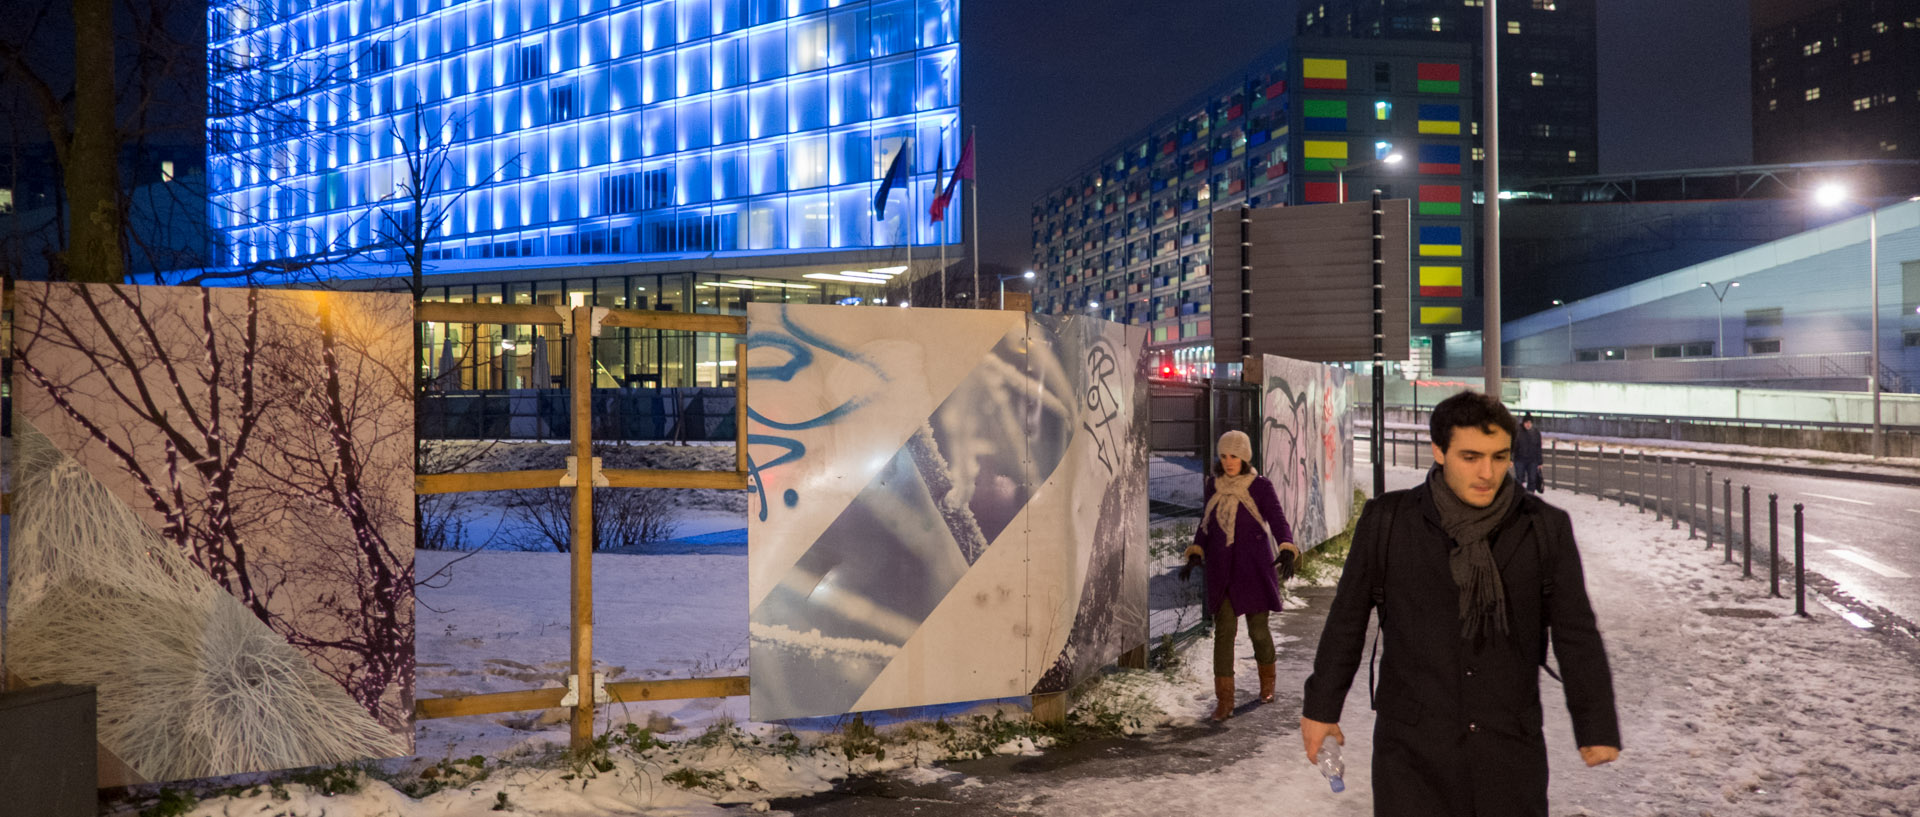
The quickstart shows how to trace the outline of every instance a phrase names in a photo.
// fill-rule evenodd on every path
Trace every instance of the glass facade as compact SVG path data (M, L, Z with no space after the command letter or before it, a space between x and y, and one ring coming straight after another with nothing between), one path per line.
M234 265L348 256L398 262L404 237L425 234L428 259L857 249L916 244L958 242L961 206L939 224L926 220L941 159L950 165L960 149L958 0L224 0L210 7L209 179L223 262ZM889 198L885 221L875 221L874 198L888 164L907 149L912 182Z
M428 287L423 300L463 303L497 303L604 307L744 316L747 303L859 303L872 294L872 286L818 281L798 282L732 274L667 273ZM569 340L559 326L510 326L427 323L422 349L421 375L433 393L564 387L569 357L564 350ZM594 388L662 388L729 387L735 384L734 335L607 328L594 342Z
M1414 256L1411 260L1413 334L1437 335L1478 324L1477 215L1471 203L1481 172L1472 158L1470 114L1476 101L1469 48L1456 44L1298 38L1290 48L1259 59L1242 73L1182 106L1036 203L1032 218L1037 312L1079 312L1147 327L1158 368L1180 378L1215 376L1212 301L1213 274L1238 271L1236 266L1217 270L1211 255L1212 214L1221 209L1331 203L1339 200L1338 173L1344 167L1348 200L1363 199L1376 186L1386 198L1411 199ZM1404 157L1397 167L1372 163L1396 152Z

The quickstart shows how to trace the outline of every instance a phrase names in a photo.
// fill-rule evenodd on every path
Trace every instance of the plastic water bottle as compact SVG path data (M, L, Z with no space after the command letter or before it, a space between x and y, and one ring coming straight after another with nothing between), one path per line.
M1343 778L1345 767L1341 754L1340 744L1331 740L1324 742L1320 751L1320 760L1318 764L1318 769L1328 781L1333 792L1340 793L1344 791L1344 783Z

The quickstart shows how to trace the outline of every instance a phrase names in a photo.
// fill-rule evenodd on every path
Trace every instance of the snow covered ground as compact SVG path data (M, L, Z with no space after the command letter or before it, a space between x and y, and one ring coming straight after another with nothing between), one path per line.
M1591 771L1579 765L1555 682L1544 678L1555 815L1912 815L1920 813L1920 696L1913 656L1812 603L1808 620L1794 619L1791 607L1664 524L1587 496L1548 493L1573 514L1592 593L1611 654L1626 746L1620 762ZM956 799L1035 815L1289 814L1370 815L1370 718L1363 679L1346 709L1348 792L1334 796L1303 757L1291 713L1283 713L1259 750L1205 773L1174 776L968 777L936 766L948 756L1044 751L1047 740L999 719L948 714L943 729L922 723L870 730L849 720L788 726L745 722L746 699L680 701L612 708L603 726L608 751L583 768L561 761L567 726L558 711L421 722L416 758L375 764L373 778L358 777L359 791L324 794L328 779L260 786L202 800L190 815L481 815L504 803L510 811L547 815L708 815L764 809L770 799L825 790L849 772L885 773L950 787ZM419 696L558 685L566 656L567 558L564 554L497 551L468 554L422 551L418 574L445 573L419 595ZM744 549L691 547L688 552L596 555L596 657L610 679L744 674L746 630ZM1116 673L1078 702L1080 710L1118 713L1132 732L1191 726L1212 707L1207 639L1199 639L1175 671ZM1279 635L1282 697L1296 695L1312 658L1311 638ZM1155 463L1153 498L1197 505L1197 474L1191 486L1177 464ZM1173 617L1193 618L1170 576L1154 581L1157 632ZM416 800L395 787L420 788L422 771L444 790ZM1297 600L1274 626L1321 614ZM1421 474L1394 468L1389 486L1409 487ZM1245 637L1240 638L1244 679L1254 676ZM1254 718L1237 718L1225 728L1254 729ZM459 760L484 754L479 767Z

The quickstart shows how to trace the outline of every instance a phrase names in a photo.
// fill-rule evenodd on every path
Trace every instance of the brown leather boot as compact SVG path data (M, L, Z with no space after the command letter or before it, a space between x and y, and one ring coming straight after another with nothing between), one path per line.
M1258 664L1258 671L1260 686L1259 700L1263 703L1270 703L1274 701L1276 693L1277 675L1277 668L1275 664Z
M1223 722L1231 717L1234 706L1235 690L1233 676L1215 677L1215 690L1218 701L1215 709L1209 719L1215 722Z

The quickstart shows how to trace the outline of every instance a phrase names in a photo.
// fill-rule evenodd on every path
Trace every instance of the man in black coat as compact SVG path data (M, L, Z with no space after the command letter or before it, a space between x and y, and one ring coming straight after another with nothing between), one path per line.
M1326 737L1346 743L1337 723L1365 647L1369 612L1378 607L1384 646L1377 696L1372 771L1376 817L1547 815L1548 771L1538 680L1549 642L1558 660L1578 750L1588 767L1616 760L1621 744L1608 661L1586 590L1568 514L1519 489L1509 474L1515 419L1499 401L1468 391L1436 405L1430 420L1435 466L1421 487L1386 494L1366 505L1325 625L1311 675L1306 683L1301 729L1308 760L1316 763Z
M1533 493L1540 493L1543 487L1542 472L1543 454L1543 439L1530 414L1522 418L1519 428L1513 437L1513 461L1521 487Z

